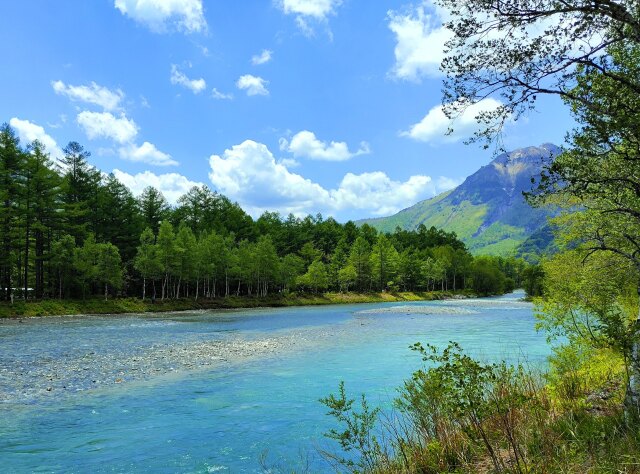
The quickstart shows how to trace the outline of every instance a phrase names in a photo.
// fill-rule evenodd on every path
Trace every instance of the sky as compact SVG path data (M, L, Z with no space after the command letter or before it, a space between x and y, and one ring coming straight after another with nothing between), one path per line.
M92 153L90 163L106 173L113 173L137 195L147 186L156 186L172 204L194 185L205 185L237 202L255 218L266 210L299 215L320 213L343 220L389 215L453 187L494 157L494 150L462 143L475 131L473 113L453 123L454 135L444 135L450 124L440 110L443 77L438 68L448 34L430 1L298 0L23 0L0 4L0 120L13 126L24 144L39 138L56 159L69 141L77 141ZM536 111L506 127L503 138L505 149L548 143L562 144L566 132L573 126L567 110L558 99L542 98ZM476 107L489 108L497 104L490 99Z

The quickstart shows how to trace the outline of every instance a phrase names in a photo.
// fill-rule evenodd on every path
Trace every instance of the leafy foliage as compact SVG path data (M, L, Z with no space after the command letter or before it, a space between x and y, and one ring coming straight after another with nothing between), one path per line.
M583 348L590 353L574 353L573 347L560 348L552 359L552 370L544 386L541 377L521 366L512 366L505 363L484 363L469 356L454 342L441 351L432 346L418 343L410 347L419 354L425 365L404 383L395 402L396 415L373 409L365 404L358 412L341 383L338 395L333 395L321 401L333 409L329 412L341 426L325 434L337 443L337 450L324 454L330 461L339 462L339 472L401 473L408 472L436 473L447 472L545 473L558 472L577 473L636 472L640 433L625 424L620 408L623 391L619 382L624 363L610 353Z

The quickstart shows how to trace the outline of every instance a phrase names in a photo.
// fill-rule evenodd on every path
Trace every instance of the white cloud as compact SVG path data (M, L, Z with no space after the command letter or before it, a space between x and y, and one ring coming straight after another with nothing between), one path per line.
M446 116L441 105L436 106L431 109L421 121L411 126L409 130L401 133L402 136L406 136L419 141L435 143L448 142L454 142L472 135L480 127L476 120L476 118L479 114L497 109L502 103L492 98L487 98L468 106L461 115L457 117L452 121ZM447 135L449 128L453 129L452 133Z
M64 154L62 150L51 136L46 133L43 127L31 122L28 120L23 120L15 117L10 119L9 123L16 131L21 141L25 144L29 144L35 140L39 140L44 146L52 159L58 159L62 158Z
M294 168L300 166L300 163L296 160L292 158L284 158L279 160L279 163L283 165L288 168Z
M146 163L151 165L160 166L176 166L180 164L169 155L157 149L155 145L146 141L142 145L138 146L131 143L119 148L118 152L120 157L129 161Z
M227 150L222 156L212 155L209 160L211 168L209 178L216 188L232 199L237 200L251 213L258 214L265 209L284 209L288 212L301 213L317 204L322 209L330 199L328 192L319 185L297 174L289 172L285 165L278 163L265 145L248 140Z
M237 88L241 90L246 90L247 96L262 95L269 95L269 91L267 90L266 86L269 82L262 78L248 74L240 76L236 83Z
M296 23L301 30L305 35L310 36L314 34L314 30L309 21L325 23L329 15L335 14L335 9L342 4L342 0L277 0L277 4L282 11L286 14L296 15Z
M215 88L213 88L211 94L212 98L219 100L232 100L233 98L233 94L229 93L223 93L219 91Z
M108 111L112 111L118 109L125 95L119 88L114 91L92 82L88 85L78 85L80 86L67 85L63 82L59 80L57 81L52 81L51 84L56 93L67 97L73 101L80 101L97 105Z
M177 85L181 85L191 90L195 94L199 93L206 89L206 82L203 78L195 79L189 79L184 73L179 70L177 65L173 64L171 66L171 73L170 80L172 84Z
M436 188L438 193L447 191L456 187L462 183L465 179L457 178L452 178L441 176L436 180Z
M207 24L204 15L202 0L115 0L115 7L123 14L146 26L154 32L165 32L173 28L189 33L199 32L207 30Z
M158 166L171 166L179 164L171 156L157 149L155 145L146 141L140 146L136 145L133 140L138 136L139 128L135 121L126 117L124 113L120 113L119 117L109 112L95 112L84 110L77 115L76 121L90 140L102 138L111 140L121 145L117 152L120 158L136 162L141 162ZM102 106L106 110L113 110L119 108L120 101L124 98L124 93L119 90L113 92L92 82L90 86L67 86L61 81L52 82L52 86L57 93L62 94L73 100L78 100ZM112 155L116 152L111 148L101 147L98 153L102 155ZM41 127L36 126L25 121L20 121L40 129L39 133L49 138ZM149 106L145 97L141 96L141 103L144 108Z
M451 32L444 27L442 19L446 14L431 7L431 14L427 10L428 2L424 2L407 12L401 13L394 11L388 11L389 27L396 37L397 43L394 52L396 62L391 72L394 77L405 80L418 81L423 77L436 77L441 75L439 68L444 55L445 44L451 37Z
M293 14L313 17L319 19L325 18L330 14L334 13L336 7L342 3L342 0L280 0L279 5L285 14Z
M439 182L434 184L429 176L416 175L403 182L394 181L381 171L359 174L348 173L343 178L336 189L328 189L288 169L288 162L284 160L277 162L273 155L265 145L248 140L225 151L221 156L211 155L209 177L215 188L232 199L237 201L249 212L255 216L266 210L276 210L285 214L291 212L298 215L320 212L331 214L338 213L346 216L363 217L370 215L381 215L393 213L421 199L432 196L439 191Z
M353 152L348 149L348 145L344 142L338 142L332 141L328 144L317 139L315 133L305 130L294 135L289 143L285 139L280 140L280 150L285 149L293 154L295 158L306 158L315 160L336 161L344 161L356 156L370 153L369 145L365 142L361 142L360 147L357 151Z
M203 183L191 181L184 176L177 173L157 174L147 171L133 175L114 168L113 173L117 179L130 189L134 195L139 196L145 188L149 186L153 186L160 191L170 203L174 203L194 186L202 186Z
M108 112L97 112L83 111L78 114L77 119L78 124L82 127L87 136L91 140L101 138L111 139L119 143L126 143L132 141L137 135L138 131L138 127L134 121L127 118L123 113L120 117L116 117Z
M270 50L265 49L258 55L253 55L251 61L253 65L259 65L267 63L272 59L272 51Z
M335 205L338 210L349 208L367 211L372 215L379 216L393 214L424 198L435 194L431 177L423 175L411 176L406 182L399 182L391 179L383 172L377 171L358 175L351 173L347 173L336 190L331 191Z

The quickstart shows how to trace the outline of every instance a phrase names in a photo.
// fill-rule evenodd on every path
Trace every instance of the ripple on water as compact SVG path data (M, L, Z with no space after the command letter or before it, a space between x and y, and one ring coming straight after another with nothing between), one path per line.
M358 315L377 314L388 314L386 313L401 314L446 315L463 315L478 314L479 311L471 309L452 306L445 307L443 306L426 306L405 305L401 306L395 306L358 311L354 314Z

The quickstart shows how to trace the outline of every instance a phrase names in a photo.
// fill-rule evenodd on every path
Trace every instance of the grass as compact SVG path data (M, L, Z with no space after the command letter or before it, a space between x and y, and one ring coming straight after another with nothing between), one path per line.
M175 300L156 301L154 305L150 300L143 301L139 298L117 298L106 301L101 298L90 298L85 300L67 299L63 300L17 301L12 304L0 302L0 318L50 316L57 315L112 314L180 311L206 309L224 309L321 305L413 301L446 299L465 292L439 292L355 293L291 294L276 294L265 297L232 296L212 299L201 299L186 298Z
M640 423L638 418L624 415L622 401L625 387L623 361L612 352L567 346L557 351L552 359L550 372L544 375L520 366L513 367L505 364L484 364L465 355L457 344L453 344L440 353L418 345L413 346L428 364L411 376L399 390L400 395L394 405L397 412L383 415L368 405L364 397L359 407L346 395L342 383L339 393L322 400L336 419L338 429L328 433L328 437L339 441L340 450L323 454L341 468L340 472L389 474L412 473L434 474L445 472L465 473L564 474L640 473Z

